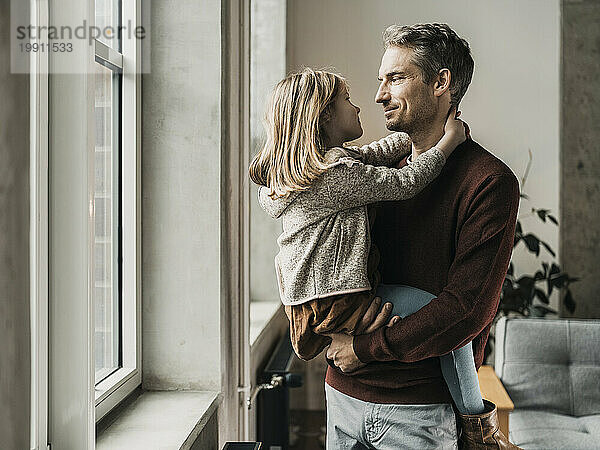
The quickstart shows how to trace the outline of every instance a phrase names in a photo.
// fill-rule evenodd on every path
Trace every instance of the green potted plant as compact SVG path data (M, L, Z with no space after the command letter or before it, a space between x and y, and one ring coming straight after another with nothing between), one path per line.
M525 317L544 317L548 315L558 315L556 311L549 306L551 293L556 289L561 290L561 301L567 311L571 313L575 311L576 306L569 285L579 280L563 271L558 263L554 260L556 253L547 243L534 234L525 230L521 221L526 218L534 217L546 224L559 225L557 218L547 209L532 208L524 215L520 215L517 221L513 249L521 244L539 260L539 268L533 273L517 274L512 259L503 283L498 311L495 318L494 323L501 317L510 314ZM491 333L486 347L484 361L491 354L494 337ZM532 159L530 151L528 164L521 182L521 189L523 190L531 164ZM522 192L521 199L528 200L528 196ZM547 261L542 256L550 256L551 260Z

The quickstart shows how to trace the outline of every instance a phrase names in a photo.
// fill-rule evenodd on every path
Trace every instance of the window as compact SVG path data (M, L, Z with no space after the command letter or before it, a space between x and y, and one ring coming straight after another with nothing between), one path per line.
M263 120L267 100L273 88L286 74L286 2L279 0L251 0L250 53L250 158L254 157L264 143L265 135ZM257 201L258 187L250 183L250 319L251 323L250 342L254 342L280 303L278 287L273 260L278 251L277 238L281 232L281 221L272 219L262 210Z
M137 268L138 223L136 214L139 189L136 180L138 138L137 134L136 81L136 69L123 66L125 60L135 61L135 55L128 55L128 51L135 52L137 47L128 45L118 31L124 17L130 20L131 12L136 13L135 0L95 0L96 27L103 31L95 41L95 85L94 108L95 130L93 200L94 222L92 244L93 275L91 291L94 316L93 327L93 343L96 420L100 419L115 405L141 383L138 324L139 298Z
M94 208L95 214L94 237L94 263L93 302L95 311L94 340L95 372L95 383L98 383L122 366L121 357L121 341L119 332L121 320L121 292L120 279L122 260L120 241L121 220L120 207L121 203L120 182L121 171L120 156L120 97L121 75L100 65L95 81L95 108L96 136L94 162L95 166L94 189Z

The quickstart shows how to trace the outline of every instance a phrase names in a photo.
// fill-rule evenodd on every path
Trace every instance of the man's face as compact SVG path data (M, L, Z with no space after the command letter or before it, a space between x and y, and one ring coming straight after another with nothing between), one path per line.
M438 103L433 93L433 87L424 83L420 70L411 60L413 52L410 48L390 46L383 55L378 76L380 84L374 101L383 105L386 122L386 127L393 131L403 131L410 135L420 132L429 128L438 112Z

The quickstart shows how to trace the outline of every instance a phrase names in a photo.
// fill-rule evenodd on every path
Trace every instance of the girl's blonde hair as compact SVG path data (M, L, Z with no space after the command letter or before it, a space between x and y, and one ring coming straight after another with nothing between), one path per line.
M345 86L345 80L337 74L305 68L300 72L291 74L277 84L268 103L265 120L266 142L250 164L249 173L251 180L255 183L269 188L271 197L285 197L295 191L307 190L310 185L327 167L323 153L325 136L321 125L326 119L325 112Z

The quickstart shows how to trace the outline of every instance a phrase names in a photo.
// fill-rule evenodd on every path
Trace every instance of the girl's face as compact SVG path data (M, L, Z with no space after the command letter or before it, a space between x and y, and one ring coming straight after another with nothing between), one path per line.
M340 146L344 143L357 139L363 134L363 129L359 117L360 108L351 102L347 87L344 86L333 101L330 107L330 115L329 119L323 126L328 139L327 146L330 147Z

